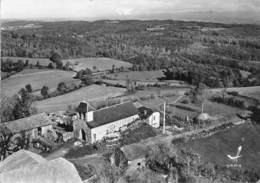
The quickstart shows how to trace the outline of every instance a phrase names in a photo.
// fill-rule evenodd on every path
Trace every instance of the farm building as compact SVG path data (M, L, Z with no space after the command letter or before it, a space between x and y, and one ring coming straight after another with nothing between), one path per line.
M151 126L155 128L159 128L160 124L160 112L156 111L154 111L151 109L143 106L138 108L140 118L146 121L146 123L147 123Z
M9 130L14 135L13 138L15 138L21 134L24 133L30 136L30 139L36 139L40 136L45 136L49 133L55 134L55 133L52 127L52 123L45 112L40 114L34 115L29 117L20 119L13 121L11 121L1 124L2 125Z
M101 140L105 137L115 133L116 132L120 131L121 128L139 119L138 110L132 102L127 102L115 105L101 109L93 111L88 111L88 104L81 102L78 109L78 113L73 123L74 133L75 137L93 143L97 141Z
M48 161L39 155L29 151L25 150L21 150L16 152L5 159L0 165L0 182L9 183L20 182L33 183L37 182L38 183L54 182L65 183L83 183L75 167L72 163L68 161L63 158L59 158Z

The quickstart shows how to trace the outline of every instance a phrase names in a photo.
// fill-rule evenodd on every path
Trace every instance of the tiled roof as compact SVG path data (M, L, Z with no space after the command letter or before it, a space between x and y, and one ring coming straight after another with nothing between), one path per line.
M37 114L29 117L20 119L14 121L10 121L2 124L4 125L13 133L18 133L20 132L29 130L34 129L38 127L48 126L48 125L52 124L51 120L48 117L46 113L40 113L42 114Z
M138 114L138 109L134 106L132 102L127 102L123 103L112 106L98 110L93 112L93 121L87 123L90 128L94 128L100 126L116 121L133 116Z

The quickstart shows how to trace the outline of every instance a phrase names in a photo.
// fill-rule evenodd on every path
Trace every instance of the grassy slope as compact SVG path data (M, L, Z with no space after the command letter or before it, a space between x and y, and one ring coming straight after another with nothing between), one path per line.
M1 90L2 88L2 93L7 96L11 96L15 94L23 87L27 84L31 84L33 90L37 90L42 89L43 85L47 85L48 86L50 90L52 90L56 89L59 83L62 82L75 82L79 81L72 78L72 77L74 73L72 72L63 71L57 70L49 70L31 69L29 70L25 70L10 77L2 81Z
M237 151L238 146L242 144L242 151L241 153L242 157L239 162L241 163L243 168L255 168L260 172L260 164L257 162L260 162L260 126L254 126L250 124L245 124L243 125L237 126L221 132L219 132L212 136L195 140L190 141L185 144L185 148L186 147L195 151L201 155L201 160L206 162L209 161L218 164L223 165L233 163L227 158L227 154L235 155Z
M81 101L84 100L89 101L105 99L108 97L118 96L124 93L125 90L121 88L112 87L108 87L96 85L90 85L92 86L85 87L70 93L63 95L51 98L41 101L34 103L34 105L38 110L38 112L52 112L62 110L66 110L68 106L69 105L73 105L77 104Z
M65 65L68 61L72 63L73 64L78 63L78 64L74 66L74 70L78 70L78 71L82 69L88 68L92 70L93 70L93 67L96 66L98 71L109 70L111 70L113 65L115 65L116 68L120 68L121 66L126 67L128 68L132 66L132 64L128 62L117 60L109 58L78 58L76 59L69 59L63 60L63 62Z

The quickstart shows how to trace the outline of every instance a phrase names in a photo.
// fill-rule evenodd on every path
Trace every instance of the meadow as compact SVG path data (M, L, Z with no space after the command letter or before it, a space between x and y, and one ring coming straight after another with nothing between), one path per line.
M73 66L73 70L78 71L88 68L92 70L93 71L100 71L111 70L114 64L115 68L125 67L123 68L128 68L132 67L132 64L128 62L118 60L109 58L98 57L100 58L82 58L68 59L62 60L63 64L65 64L68 62L70 62Z
M112 74L107 74L106 76L112 79L120 80L124 80L128 78L128 79L140 81L158 81L158 78L160 78L164 76L164 75L161 69L157 71L137 71L123 72Z
M70 105L75 106L80 102L84 100L87 101L93 101L104 100L108 98L109 97L114 97L122 95L125 91L125 89L113 87L109 87L97 85L91 85L69 93L55 97L40 101L34 102L33 106L37 108L37 113L44 112L52 112L64 110L68 109L69 104Z
M17 93L21 88L25 87L25 85L30 84L31 84L33 91L34 92L38 92L39 94L39 90L45 85L49 87L49 91L54 91L57 87L60 82L70 83L73 82L79 82L79 80L77 79L73 79L73 76L74 72L63 71L59 70L37 69L26 69L22 71L13 75L6 79L2 80L1 86L2 94L6 95L6 96L10 97Z
M238 162L242 165L242 168L246 168L248 169L255 168L259 173L260 169L260 164L256 162L260 162L259 149L260 151L260 126L256 125L248 124L247 123L239 126L232 127L226 130L218 132L210 137L192 140L184 144L185 147L200 154L201 160L204 162L211 162L223 166L232 163L228 158L226 154L234 155L236 154L238 146L242 146L241 156L242 155Z

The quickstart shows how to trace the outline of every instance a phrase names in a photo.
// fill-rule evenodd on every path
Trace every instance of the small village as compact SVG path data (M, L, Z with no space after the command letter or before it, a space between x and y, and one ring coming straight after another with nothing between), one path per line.
M255 0L199 1L185 0L36 0L1 0L0 49L1 68L0 77L0 183L260 183L260 4Z

